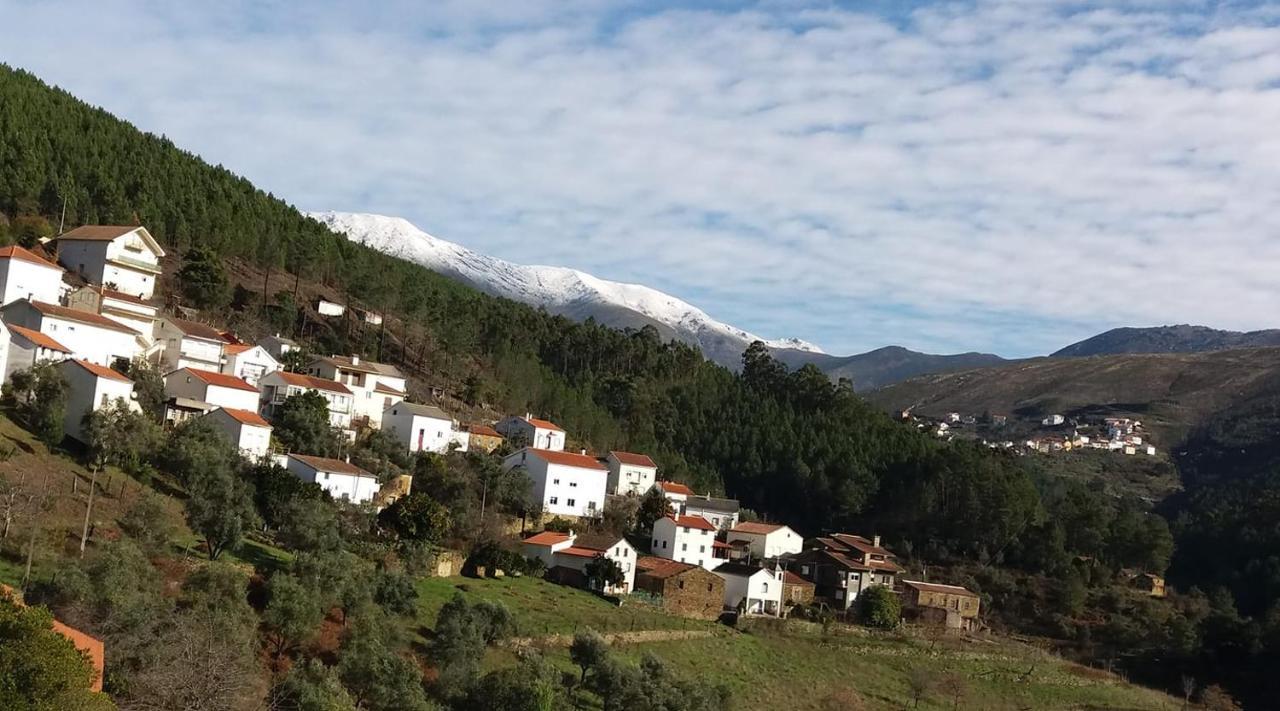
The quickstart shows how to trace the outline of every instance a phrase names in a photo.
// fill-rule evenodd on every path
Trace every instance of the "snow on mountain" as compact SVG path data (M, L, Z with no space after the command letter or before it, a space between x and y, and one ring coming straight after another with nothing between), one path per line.
M352 240L382 252L423 265L432 270L468 284L484 292L546 309L550 312L581 320L591 317L602 323L617 327L655 326L663 336L699 346L708 358L736 368L742 352L753 340L763 340L770 348L823 354L818 346L795 338L768 340L716 320L689 303L644 285L608 281L574 269L550 266L522 265L485 255L428 234L402 218L368 214L325 211L307 214Z

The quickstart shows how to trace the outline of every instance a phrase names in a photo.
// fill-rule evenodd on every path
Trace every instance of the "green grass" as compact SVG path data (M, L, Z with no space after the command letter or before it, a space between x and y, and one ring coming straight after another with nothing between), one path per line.
M604 632L619 632L633 630L720 630L714 623L675 617L651 606L640 603L626 603L621 608L587 592L529 577L486 579L453 577L449 578L426 578L418 581L419 605L418 623L429 628L434 626L438 611L456 592L462 592L471 600L497 600L503 602L512 612L517 622L517 636L538 636L569 633L588 627Z
M909 709L914 702L909 680L917 668L936 680L950 674L962 680L966 690L959 709L1104 709L1149 710L1181 708L1170 697L1073 664L1033 648L1009 641L966 641L950 638L936 642L893 635L874 635L853 629L824 638L814 626L801 628L763 625L739 632L713 623L684 620L643 605L615 607L588 593L531 578L505 579L433 578L419 581L420 625L433 626L438 608L463 586L469 599L501 600L518 618L521 636L567 633L586 626L609 632L631 629L708 629L717 633L707 638L615 645L615 653L633 662L650 652L668 662L679 673L725 684L733 691L734 708L773 708L804 709L851 708L848 698L855 693L867 709ZM918 708L939 711L952 708L952 698L941 691L930 691ZM565 648L546 648L546 659L565 671L576 671ZM516 663L510 650L493 649L485 660L488 669Z

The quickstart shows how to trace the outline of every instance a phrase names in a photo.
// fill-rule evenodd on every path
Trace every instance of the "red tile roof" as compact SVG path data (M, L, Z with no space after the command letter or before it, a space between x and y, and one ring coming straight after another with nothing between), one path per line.
M979 596L963 587L959 586L931 583L916 581L903 580L901 584L923 592L929 592L960 595L969 597L978 598Z
M784 585L798 585L810 587L814 587L814 583L803 578L791 571L784 571L783 580Z
M819 540L833 540L847 548L852 548L864 553L893 557L894 554L882 547L874 544L873 541L861 536L851 534L837 533L833 533L825 539Z
M137 331L96 313L88 312L39 301L30 301L31 306L43 315L66 320L70 320L92 325L102 328L134 335L141 335Z
M219 330L209 325L193 321L171 317L166 317L166 320L172 324L186 336L225 343L227 341Z
M634 466L639 466L651 468L658 467L648 455L617 451L609 452L622 463Z
M296 454L287 455L319 471L354 475L356 476L373 478L374 475L363 469L346 461L322 457Z
M48 335L40 332L16 325L8 325L8 329L12 332L21 336L37 346L66 353L72 353L72 351Z
M83 225L57 237L58 240L110 241L140 228L140 226L89 225L88 225Z
M468 432L472 435L499 438L503 436L490 426L481 424L472 424L468 426Z
M0 259L15 259L62 271L62 268L42 257L20 246L15 245L1 248L0 249Z
M692 496L696 493L686 485L675 482L663 481L658 483L662 490L667 493Z
M703 530L716 531L716 527L704 518L700 516L693 516L681 515L675 516L669 515L666 517L680 526L699 529Z
M101 286L98 290L101 295L106 298L133 303L139 305L151 307L155 307L155 304L138 296Z
M537 428L563 432L564 430L557 425L545 419L534 418L528 417L530 418L523 418L527 422Z
M699 569L699 566L654 556L644 556L638 558L636 564L637 574L656 579L664 579L693 570Z
M255 347L253 344L235 343L230 343L224 347L224 353L228 355L236 355L248 351Z
M398 390L380 381L374 386L374 391L380 393L401 396L403 397L406 393L404 391Z
M235 376L188 367L183 370L209 385L258 393L258 388Z
M533 535L523 540L522 543L527 544L543 546L550 546L567 541L569 538L568 534L554 531L544 531Z
M238 422L245 425L271 428L270 422L268 422L257 413L250 411L241 409L222 407L221 410Z
M328 391L351 395L351 391L340 383L325 379L281 370L274 373L288 384L304 388Z
M565 549L558 551L557 554L563 554L577 557L592 558L602 554L602 551L596 549L572 546Z
M597 459L589 455L533 448L527 450L534 455L551 464L597 470L607 470L606 466Z
M732 528L731 532L761 535L766 535L786 527L782 524L772 524L760 522L743 522Z
M98 377L120 381L128 383L133 383L130 379L118 372L107 367L95 364L82 359L74 359L64 362L70 362L82 367Z

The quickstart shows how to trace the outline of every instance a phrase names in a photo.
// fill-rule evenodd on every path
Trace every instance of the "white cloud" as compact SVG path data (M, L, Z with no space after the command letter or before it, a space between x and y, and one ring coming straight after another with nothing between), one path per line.
M202 10L145 4L12 3L0 1L8 41L0 56L238 172L307 209L369 210L405 216L434 233L516 261L570 265L609 278L642 282L688 298L720 319L768 336L797 335L839 353L894 343L940 350L990 349L1016 355L1048 350L1113 325L1194 322L1233 328L1272 327L1280 296L1272 281L1280 265L1280 137L1280 19L1265 7L1226 6L1204 15L1202 4L988 1L924 5L892 17L781 2L741 11L606 9L603 3L521 3L519 13L454 2L428 16L414 3L370 13L311 3L304 15L285 5L225 4Z

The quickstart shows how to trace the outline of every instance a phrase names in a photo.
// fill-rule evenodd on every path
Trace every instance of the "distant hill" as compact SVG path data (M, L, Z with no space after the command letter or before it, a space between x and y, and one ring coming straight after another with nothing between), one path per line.
M835 356L788 350L774 350L774 357L795 369L810 362L834 379L850 378L856 391L865 392L921 375L993 366L1010 362L996 355L976 352L947 355L939 355L917 352L898 346L889 346L851 356Z
M989 411L1026 419L1037 419L1047 414L1127 414L1139 417L1169 445L1180 442L1189 431L1248 402L1271 401L1280 396L1280 347L1171 354L1128 354L1074 358L1046 357L1011 363L997 367L917 377L867 394L868 399L891 412L910 407L917 413L934 416L955 412L978 414Z
M1274 329L1245 332L1221 330L1203 326L1183 325L1142 328L1116 328L1068 346L1051 355L1055 357L1070 357L1134 353L1187 353L1270 346L1280 346L1280 329Z

